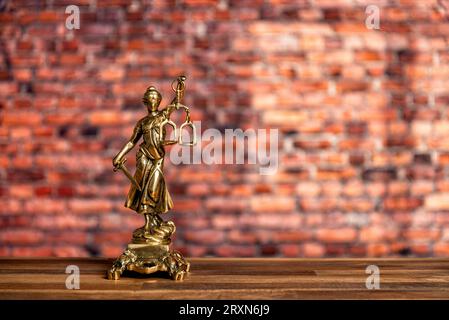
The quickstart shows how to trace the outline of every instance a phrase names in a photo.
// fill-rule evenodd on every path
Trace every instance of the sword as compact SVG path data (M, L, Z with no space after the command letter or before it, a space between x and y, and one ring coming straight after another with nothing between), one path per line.
M118 170L122 170L122 171L126 176L139 191L142 191L141 188L138 183L128 170L127 168L124 164L127 160L128 159L124 158L123 159L118 165L114 167L113 171L115 172Z

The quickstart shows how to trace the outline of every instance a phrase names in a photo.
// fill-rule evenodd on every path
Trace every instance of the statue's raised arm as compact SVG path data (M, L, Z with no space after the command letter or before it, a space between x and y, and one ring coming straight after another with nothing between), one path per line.
M166 112L168 117L170 117L171 113L175 110L177 110L182 106L181 103L185 90L185 85L186 77L184 76L180 76L174 81L173 81L171 86L173 91L175 92L175 96L167 107L162 111ZM174 86L175 82L177 80L176 87Z

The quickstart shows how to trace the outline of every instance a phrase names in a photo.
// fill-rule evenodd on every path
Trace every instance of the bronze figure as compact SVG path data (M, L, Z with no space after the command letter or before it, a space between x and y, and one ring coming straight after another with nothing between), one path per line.
M151 86L147 89L143 97L143 102L148 110L148 114L137 122L131 137L113 160L114 171L121 170L131 182L125 206L145 216L145 224L133 232L132 240L123 254L114 262L112 267L108 272L108 278L118 280L125 270L135 271L147 274L159 271L166 271L174 280L182 280L189 271L190 265L179 252L170 250L171 237L176 229L173 221L164 221L160 216L170 210L173 206L173 202L167 188L163 173L165 150L164 146L178 143L191 146L196 144L195 128L190 119L190 109L180 103L184 95L186 76L179 76L175 87L173 81L172 88L176 94L174 98L166 108L158 110L162 97L155 87ZM126 160L125 156L137 144L142 136L143 140L136 155L136 170L134 176L129 172L125 165ZM181 108L185 110L186 119L178 131L175 124L169 119L172 112ZM189 126L192 130L192 139L188 142L182 141L182 130ZM174 140L166 140L166 125L173 127Z

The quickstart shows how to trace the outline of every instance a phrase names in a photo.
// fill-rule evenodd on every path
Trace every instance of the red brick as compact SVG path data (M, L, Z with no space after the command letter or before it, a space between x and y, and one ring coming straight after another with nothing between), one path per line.
M186 255L190 257L202 257L206 255L208 251L207 247L203 246L189 245ZM179 248L178 249L179 251Z
M274 242L277 243L287 242L298 243L302 242L306 240L310 240L312 238L312 234L309 230L306 230L302 231L285 231L276 233L273 237Z
M87 244L88 240L88 234L83 231L78 231L62 230L64 231L57 232L53 232L48 235L47 236L47 241L51 243L57 244L59 245L67 243L72 244L75 246L83 246Z
M367 255L371 257L379 257L383 256L388 255L389 251L390 251L388 245L380 243L372 243L367 245Z
M316 258L323 257L325 254L325 249L323 245L319 243L305 243L303 247L304 255L306 257L312 258Z
M90 214L88 213L94 214L100 212L107 212L112 209L112 205L110 201L98 199L72 199L74 200L69 200L68 204L68 208L72 213L77 214Z
M198 183L194 184L190 184L187 188L187 193L193 195L191 196L196 196L207 195L209 192L210 188L208 184L202 183Z
M214 253L219 256L226 257L248 257L255 256L257 251L255 246L239 246L223 245L219 245L214 248Z
M255 212L290 212L294 210L296 206L294 198L283 198L277 197L275 198L267 196L258 196L260 197L255 197L251 199L251 209Z
M26 229L22 229L18 230L9 230L3 231L1 235L0 234L0 239L3 244L24 245L37 244L41 243L44 238L44 236L42 232Z
M433 193L435 194L430 194L426 196L424 204L427 209L430 210L449 210L449 193Z
M87 257L90 255L89 254L84 248L76 246L58 246L53 249L53 255L57 257Z
M280 251L282 255L282 256L289 257L297 257L301 255L301 247L297 244L286 244L280 246Z
M305 140L301 141L295 141L294 146L298 148L307 150L322 149L327 149L331 147L332 145L331 141L325 140Z
M27 247L17 246L13 248L12 247L11 254L12 256L21 257L43 257L53 256L53 250L52 246L48 245L44 245L46 246L31 247Z
M248 202L246 199L238 198L211 197L209 197L209 198L205 200L204 207L205 205L206 210L217 211L222 211L226 212L233 211L240 211L247 207L246 203Z
M101 79L105 81L117 81L123 78L124 74L124 70L125 69L113 67L115 68L109 68L100 70L99 74L100 78Z
M235 216L231 215L219 214L220 215L215 214L212 218L212 225L214 228L221 229L229 229L235 226L237 222L237 218Z
M312 197L320 195L319 194L321 189L320 184L313 182L302 182L297 185L296 189L296 193L300 196Z
M90 114L89 119L90 123L93 125L123 125L127 123L127 119L124 119L124 115L123 112L111 111L95 111Z
M66 202L62 199L49 199L41 198L39 199L30 199L25 202L25 211L34 214L43 214L52 213L61 214L67 211L67 207Z
M329 212L334 210L338 208L340 202L339 202L338 198L331 197L328 197L324 198L304 198L300 200L300 204L301 210L302 210L306 212Z
M187 241L195 243L206 244L217 244L223 242L224 238L224 236L223 232L219 231L209 230L198 230L196 231L189 231L184 233L184 236L186 240Z
M429 244L414 244L410 246L410 248L412 253L418 256L429 256L429 255L431 252L431 246L430 248Z
M100 245L104 243L111 244L125 244L129 241L131 236L129 231L123 231L113 230L115 231L102 232L98 232L93 239L95 243Z
M244 232L237 230L231 230L227 235L228 239L231 243L242 244L254 244L258 241L257 236L253 233L248 232Z
M384 206L385 210L391 211L398 210L408 211L409 210L413 210L422 206L423 202L420 198L406 197L389 197L384 199Z
M46 196L47 196L51 195L52 191L52 188L48 186L39 186L41 187L36 187L34 191L35 195L39 197Z
M129 211L124 214L102 214L99 221L99 225L102 230L119 230L123 228L133 229L142 226L144 223L144 218L139 215L129 215Z
M0 250L0 256L3 257L7 257L11 255L11 251L10 248L6 247L1 247Z
M104 245L100 246L100 254L105 257L108 257L116 259L116 258L122 254L125 249L126 246L122 245L118 245L102 244Z
M445 257L449 256L449 243L446 243L442 242L434 245L433 250L433 251L436 256L440 256Z
M27 69L16 69L18 70L14 70L14 76L17 80L25 82L27 82L32 80L32 74L31 70Z
M91 217L79 216L65 213L61 213L57 215L45 215L41 214L35 217L33 222L33 226L37 227L44 230L63 230L74 229L79 230L94 229L98 225L98 221L97 217Z
M380 225L382 226L374 226L366 227L360 230L360 241L370 243L378 242L388 240L394 240L398 235L398 231L394 229L384 226Z
M354 169L349 167L350 168L340 169L327 169L321 168L323 169L318 169L317 175L317 179L322 180L329 180L329 179L333 180L337 180L341 179L343 180L348 179L354 176L355 176L355 171Z
M341 228L339 229L321 229L317 231L317 238L322 241L325 242L337 242L335 243L344 242L350 242L355 240L357 236L357 232L353 229L347 228Z
M404 236L406 239L422 241L435 240L440 236L440 234L439 230L435 229L409 229L404 232Z
M191 213L198 212L200 208L200 203L199 205L198 201L185 199L179 199L174 205L173 210L174 210L182 212L187 212Z
M24 184L26 185L21 184L23 185L11 185L9 189L10 194L13 198L14 197L22 199L28 199L32 197L34 193L33 190L33 186Z
M40 124L42 120L42 117L39 113L35 112L9 112L7 113L3 113L2 118L2 123L7 126L34 126Z

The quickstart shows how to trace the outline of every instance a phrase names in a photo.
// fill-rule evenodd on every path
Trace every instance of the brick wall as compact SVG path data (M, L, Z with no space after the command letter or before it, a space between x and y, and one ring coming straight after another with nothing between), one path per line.
M193 110L192 119L201 122L202 128L276 128L280 129L279 169L276 175L263 176L251 165L166 165L167 178L176 208L167 216L179 227L173 244L188 256L298 256L309 257L338 256L449 255L449 49L449 21L446 16L446 1L401 0L391 1L321 0L273 1L249 0L126 1L122 0L32 1L0 1L0 256L115 256L121 253L133 230L143 224L143 218L122 206L129 186L123 174L112 172L111 159L130 135L135 122L147 112L139 101L150 83L160 88L167 104L172 79L183 73L188 76L186 102ZM66 30L64 9L74 3L82 9L80 30ZM380 31L365 28L366 8L370 3L380 6ZM129 167L134 165L134 152L128 156Z

